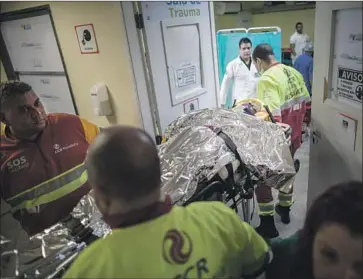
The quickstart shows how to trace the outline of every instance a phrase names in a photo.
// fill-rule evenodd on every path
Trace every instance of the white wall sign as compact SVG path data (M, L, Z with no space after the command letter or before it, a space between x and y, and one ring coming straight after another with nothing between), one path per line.
M362 71L351 70L338 67L337 89L336 90L338 96L361 103L362 102L362 98L363 86L362 87L363 79L363 75Z
M39 72L44 71L59 72L63 72L64 70L60 54L53 29L50 17L49 15L42 15L40 16L28 17L26 18L1 22L1 30L10 59L15 71L22 72Z
M176 82L177 87L181 87L193 84L197 83L196 82L196 66L194 65L190 65L192 66L181 67L183 68L177 69L175 72L175 76Z
M193 111L199 110L199 102L198 98L191 100L185 103L184 104L184 111L185 113L189 113Z
M82 54L86 54L99 53L97 42L94 29L93 24L86 24L82 25L79 25L75 26L76 33L78 41L79 46Z
M355 24L358 22L362 22L362 9L345 9L336 11L335 23L334 46L334 56L332 72L332 79L330 87L333 88L332 97L335 97L339 101L347 103L353 106L361 108L362 102L362 85L363 81L362 68L363 63L362 36L362 24Z

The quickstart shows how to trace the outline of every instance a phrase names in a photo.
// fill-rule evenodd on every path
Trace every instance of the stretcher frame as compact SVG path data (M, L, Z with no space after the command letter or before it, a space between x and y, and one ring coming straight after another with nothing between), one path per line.
M259 175L249 170L242 160L237 150L237 147L229 137L229 136L223 133L222 129L218 128L213 131L223 139L225 143L232 153L233 153L240 164L239 169L242 174L243 186L240 181L234 181L233 176L233 170L228 169L228 165L226 166L229 174L227 181L220 179L215 180L206 185L203 182L198 185L195 194L187 201L183 205L185 206L193 202L209 200L207 193L215 191L217 199L211 199L223 202L228 205L238 213L240 213L238 207L241 203L242 211L242 216L244 221L250 224L253 217L254 209L255 205L253 205L253 210L251 215L251 200L254 200L254 190L259 182ZM249 101L255 101L259 103L261 107L263 107L266 112L267 118L265 116L265 120L270 121L275 124L277 124L268 106L262 104L260 101L252 99L245 99L233 105L237 106ZM284 131L288 141L290 144L290 148L291 154L295 154L292 149L291 140L289 140L291 128L285 125ZM294 166L297 173L300 167L300 163L299 160L294 160Z

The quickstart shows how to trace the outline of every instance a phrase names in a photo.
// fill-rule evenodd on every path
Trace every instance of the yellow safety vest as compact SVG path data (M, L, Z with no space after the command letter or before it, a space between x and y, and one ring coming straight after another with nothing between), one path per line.
M281 117L281 112L285 109L291 108L295 105L310 101L310 96L305 84L303 77L300 73L293 68L282 64L278 64L273 66L263 73L257 83L257 98L261 100L264 104L268 106L274 116Z
M63 278L199 278L239 278L256 274L268 264L270 255L268 246L262 238L248 224L241 221L239 216L232 210L222 203L218 202L195 202L186 207L174 206L169 213L150 221L129 227L113 230L112 234L103 239L97 241L83 251L70 268Z

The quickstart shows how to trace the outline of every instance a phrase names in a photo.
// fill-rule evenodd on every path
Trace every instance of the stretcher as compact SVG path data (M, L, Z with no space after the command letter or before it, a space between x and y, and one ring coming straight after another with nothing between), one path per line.
M241 215L246 222L250 223L252 217L251 210L255 209L251 205L251 201L254 200L254 188L261 182L261 177L252 170L248 168L239 154L238 149L232 138L220 128L211 126L207 127L212 129L214 133L223 139L224 144L235 157L234 161L228 163L210 179L200 179L194 193L191 197L178 204L187 205L196 201L204 201L215 200L224 202ZM235 112L247 114L258 118L261 120L274 122L273 118L267 107L265 107L258 99L248 99L235 103L232 110ZM274 123L283 130L287 144L291 143L291 129L288 125L281 123ZM299 165L297 161L293 166L296 172ZM165 144L168 140L167 136L163 141Z
M196 201L221 201L228 205L243 217L244 222L250 223L252 218L251 209L251 202L254 198L254 190L259 182L255 175L248 170L244 165L244 164L237 154L237 160L232 164L224 166L226 171L224 175L218 174L212 180L199 183L195 194L187 201L183 205L187 205ZM227 145L232 151L236 153L236 147L231 140L226 137ZM282 124L278 124L284 127L288 139L289 136L290 128L286 125ZM296 172L299 170L299 161L295 160L294 164ZM240 204L242 208L238 208ZM255 208L253 204L252 209Z

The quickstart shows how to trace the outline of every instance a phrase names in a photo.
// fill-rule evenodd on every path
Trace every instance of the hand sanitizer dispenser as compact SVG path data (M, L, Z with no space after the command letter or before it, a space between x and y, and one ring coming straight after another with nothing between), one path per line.
M90 92L92 103L94 110L95 115L98 116L108 116L112 114L112 110L111 103L109 97L108 90L107 86L103 83L98 83L91 87Z

